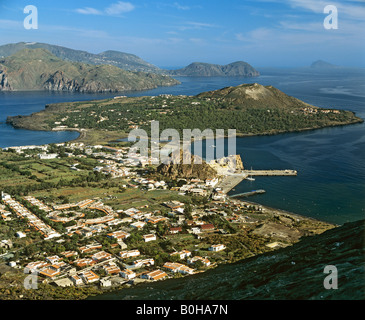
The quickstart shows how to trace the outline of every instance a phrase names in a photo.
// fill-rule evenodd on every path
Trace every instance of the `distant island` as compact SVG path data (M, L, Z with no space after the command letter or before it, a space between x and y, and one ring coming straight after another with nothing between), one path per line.
M154 97L117 97L110 99L81 102L62 103L47 105L45 110L28 116L20 116L8 117L7 122L15 127L33 130L79 130L82 134L79 140L89 144L96 143L98 144L127 137L129 132L133 129L138 128L150 131L151 120L159 121L160 131L171 128L176 129L181 135L184 129L236 129L238 136L257 135L268 135L289 132L295 132L312 129L363 122L351 111L318 108L286 94L271 86L264 86L256 83L241 85L203 93L195 96L182 96L162 95Z
M328 68L326 69L331 68L337 68L340 66L335 65L325 61L321 60L316 60L318 61L313 62L310 67L313 68L321 68L323 69Z
M153 89L162 86L171 86L179 84L180 82L168 76L160 75L154 73L134 72L124 70L112 65L92 65L79 62L72 62L63 60L57 57L47 50L42 48L38 49L23 49L6 58L0 59L0 91L26 91L37 90L60 91L83 92L93 93L96 92L110 92L131 91Z
M172 76L180 76L203 77L232 77L236 76L247 77L256 77L260 75L260 73L247 63L242 61L237 61L239 62L234 62L227 65L210 64L208 63L195 62L191 64L184 68L176 70L169 70L165 72Z

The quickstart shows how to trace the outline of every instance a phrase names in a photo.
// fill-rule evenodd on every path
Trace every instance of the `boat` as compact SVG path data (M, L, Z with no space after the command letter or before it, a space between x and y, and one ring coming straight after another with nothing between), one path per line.
M251 181L255 181L255 178L251 177L247 177L246 179Z

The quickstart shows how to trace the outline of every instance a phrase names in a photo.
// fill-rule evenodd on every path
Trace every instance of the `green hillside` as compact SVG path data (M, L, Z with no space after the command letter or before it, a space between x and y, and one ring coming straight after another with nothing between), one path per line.
M32 43L19 42L0 46L0 58L7 57L25 49L46 49L54 55L62 60L74 62L79 62L96 65L109 64L130 71L137 71L158 73L162 72L159 68L147 62L135 55L117 51L107 51L97 54L90 53L86 51L78 50L50 44L36 42Z
M48 51L44 49L23 49L8 57L0 60L0 71L7 80L7 86L0 84L0 90L38 90L61 91L96 92L114 92L132 90L141 90L152 89L161 86L169 86L178 84L179 82L169 77L159 75L140 72L130 72L111 65L92 65L74 62L67 62L53 55Z

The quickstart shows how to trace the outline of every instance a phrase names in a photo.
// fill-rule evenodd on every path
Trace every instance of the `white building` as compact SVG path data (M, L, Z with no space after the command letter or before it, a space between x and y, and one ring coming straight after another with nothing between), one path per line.
M56 153L52 154L48 154L42 153L44 154L38 154L39 159L44 160L50 159L54 159L58 157L58 154Z
M226 249L226 246L222 244L217 244L219 245L212 245L211 248L210 246L208 250L211 251L212 251L216 252L221 251Z
M16 232L16 237L21 238L22 238L26 237L26 233L25 235L24 233L19 231L20 232Z
M143 235L144 241L147 242L153 241L156 240L156 235L152 234L147 234L149 235Z
M136 277L136 274L132 271L128 269L126 269L120 272L120 276L126 279L132 279Z

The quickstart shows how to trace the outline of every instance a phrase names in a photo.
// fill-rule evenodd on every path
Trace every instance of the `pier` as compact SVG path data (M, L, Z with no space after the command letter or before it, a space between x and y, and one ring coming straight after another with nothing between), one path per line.
M217 187L221 188L222 192L226 194L243 181L243 180L253 176L297 176L297 171L295 170L291 170L285 169L287 170L243 170L239 173L236 173L224 176L223 178L217 186Z
M261 189L259 190L255 190L248 192L241 193L230 196L230 198L243 197L251 196L254 195L258 194L262 194L266 192L266 191Z
M295 170L291 170L285 169L287 170L243 170L243 173L249 176L297 176L297 171Z

